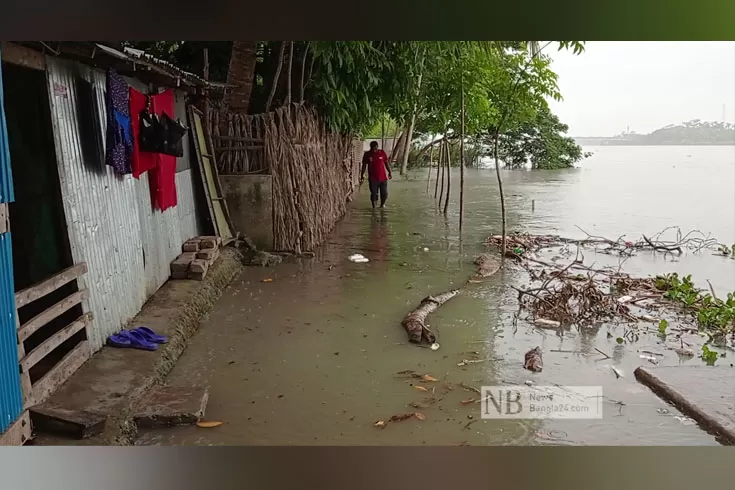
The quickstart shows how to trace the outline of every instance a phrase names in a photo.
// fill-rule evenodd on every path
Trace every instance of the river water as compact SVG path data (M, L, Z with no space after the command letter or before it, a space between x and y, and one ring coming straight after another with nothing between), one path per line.
M632 370L646 362L640 358L640 350L664 351L655 335L643 335L635 345L617 345L613 338L622 335L622 327L609 326L591 331L570 330L562 336L519 322L516 330L511 319L517 308L516 295L509 285L522 285L522 275L510 266L482 284L473 285L429 317L442 348L435 352L409 345L399 321L426 296L462 284L474 270L473 262L488 235L500 233L499 206L494 170L467 170L466 179L465 222L461 238L458 232L458 171L453 172L451 206L446 217L436 209L433 193L426 194L426 170L391 183L389 205L384 212L371 212L365 188L314 259L295 260L271 269L249 269L230 286L170 375L169 384L206 384L211 388L206 418L225 422L214 429L190 427L142 432L139 444L208 445L499 445L565 444L570 445L715 445L715 440L635 381ZM577 169L549 172L503 171L510 229L583 238L581 230L614 239L623 234L634 240L676 224L685 232L696 228L729 244L735 243L735 147L601 147ZM527 380L537 385L557 384L603 386L603 418L594 420L480 420L479 405L459 403L475 395L457 387L458 382L470 385L524 384ZM625 263L625 269L640 276L675 271L692 274L699 284L709 279L717 291L735 291L735 261L707 253L672 259L644 252ZM412 419L376 428L373 423L410 410L408 403L424 403L429 396L440 400L420 410L426 420ZM525 351L540 345L544 352L544 371L534 374L521 368ZM437 378L439 382L426 384L431 392L417 391L414 381L395 374L408 369ZM662 359L661 365L702 364L698 359L683 361L669 350ZM369 257L370 263L351 263L346 258L356 252ZM587 253L586 259L608 264L612 258ZM460 367L463 359L492 359ZM624 375L619 380L610 369L613 364ZM610 360L598 355L595 347L610 355Z

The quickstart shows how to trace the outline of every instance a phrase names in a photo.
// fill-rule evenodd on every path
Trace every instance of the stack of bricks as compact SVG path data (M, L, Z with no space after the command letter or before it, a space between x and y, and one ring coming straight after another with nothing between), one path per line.
M203 280L209 269L219 256L222 242L220 237L214 236L201 236L189 240L184 243L182 247L182 254L177 257L171 264L171 275L172 279L182 279Z

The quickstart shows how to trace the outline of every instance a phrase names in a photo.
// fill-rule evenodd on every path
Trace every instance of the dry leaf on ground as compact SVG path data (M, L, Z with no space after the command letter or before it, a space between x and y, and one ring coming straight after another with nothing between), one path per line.
M398 422L406 420L413 417L415 413L408 412L410 413L406 413L394 415L390 417L389 421L392 422Z
M425 381L434 382L438 381L437 379L430 375L427 374L423 376L423 378Z
M262 280L262 282L267 283L273 282L273 279L271 278L266 278Z
M415 389L426 392L428 391L428 389L422 386L417 385L413 387L415 388Z
M418 419L422 421L426 420L426 419L425 415L419 412L415 412L413 415Z
M196 425L201 428L212 428L217 427L223 425L223 421L198 421Z

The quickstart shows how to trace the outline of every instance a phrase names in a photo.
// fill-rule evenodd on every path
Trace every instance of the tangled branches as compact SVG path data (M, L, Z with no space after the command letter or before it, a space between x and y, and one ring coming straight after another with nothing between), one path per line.
M506 254L517 260L519 255L553 247L574 245L593 248L597 253L618 254L624 256L631 256L637 251L653 251L668 254L674 253L681 255L685 250L696 253L706 250L714 250L722 246L716 239L697 230L692 230L684 235L679 227L669 227L649 237L643 235L636 241L625 240L625 234L613 240L605 237L592 235L581 228L576 227L587 236L582 239L575 239L567 238L556 235L532 235L524 233L513 233L506 237ZM493 235L486 240L486 244L500 248L503 236ZM663 238L673 233L673 238L669 239Z
M518 292L519 306L530 311L534 319L550 326L571 325L587 325L606 320L619 319L627 321L637 321L641 319L631 314L631 307L644 301L663 297L661 293L653 293L651 288L655 288L650 279L635 279L621 272L610 269L592 269L576 259L564 267L536 260L525 260L521 262L528 272L533 282L540 283L538 287L523 289L514 287ZM574 273L583 270L587 273Z

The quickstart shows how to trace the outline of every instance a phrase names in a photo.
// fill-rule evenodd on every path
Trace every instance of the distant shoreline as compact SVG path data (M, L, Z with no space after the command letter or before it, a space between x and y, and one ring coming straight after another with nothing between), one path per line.
M699 146L735 146L735 142L723 142L701 143L684 143L680 142L664 143L627 142L615 142L605 141L601 139L597 140L590 138L591 139L579 138L574 138L575 142L581 146L692 146L690 147Z

